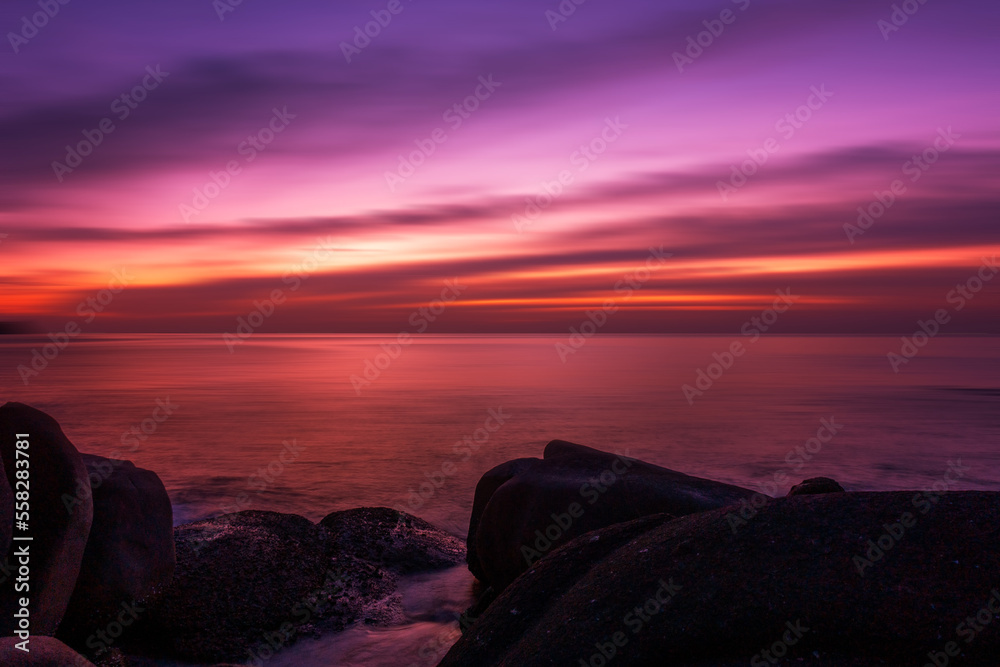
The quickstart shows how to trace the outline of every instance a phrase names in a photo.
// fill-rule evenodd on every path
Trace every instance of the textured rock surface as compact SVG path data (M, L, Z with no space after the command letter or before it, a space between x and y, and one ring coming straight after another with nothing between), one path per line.
M383 624L399 617L399 599L394 595L395 577L370 563L332 552L324 529L299 516L270 512L246 511L176 527L177 564L174 579L158 603L149 610L147 622L142 624L138 642L161 654L198 662L247 661L292 643L298 635L311 633L318 628L341 629L357 620Z
M614 664L637 666L749 664L753 657L783 638L790 622L809 628L789 651L789 665L800 657L827 661L811 664L926 664L929 652L945 651L952 641L963 665L996 665L1000 633L988 629L969 640L968 618L1000 600L996 573L1000 570L1000 493L954 492L941 496L911 492L843 493L789 497L770 502L735 532L722 509L666 521L661 517L649 517L599 530L576 540L538 562L500 595L442 661L441 667L511 665L584 665L619 632L626 643L615 648ZM642 621L637 611L651 601L664 582L679 587L672 599Z
M453 566L462 562L465 556L465 547L460 540L438 529L428 522L408 514L390 508L380 507L376 508L360 508L330 513L319 523L329 531L329 538L335 549L344 554L350 554L400 573L410 573L440 569Z

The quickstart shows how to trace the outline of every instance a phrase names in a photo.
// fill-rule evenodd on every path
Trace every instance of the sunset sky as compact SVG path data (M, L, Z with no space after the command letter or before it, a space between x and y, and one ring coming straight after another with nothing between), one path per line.
M775 329L781 332L910 332L1000 249L1000 4L983 1L910 0L894 19L892 2L772 0L586 1L562 17L557 0L492 3L426 0L356 2L187 0L136 4L134 0L70 1L35 32L22 19L40 11L36 1L8 0L0 11L5 51L0 59L0 320L29 322L45 332L75 320L88 332L224 332L278 289L285 298L261 332L390 332L411 330L410 313L434 300L454 278L466 287L426 332L564 332L609 298L620 307L605 332L733 332L787 288L801 298ZM1000 279L986 286L952 322L947 332L1000 332ZM673 254L626 299L614 286L645 264L651 247ZM123 270L129 284L89 323L77 310ZM846 228L898 179L896 201L861 234ZM767 157L741 187L719 191L751 154ZM561 190L527 226L528 201L547 203L544 185ZM379 18L388 23L365 43L354 30ZM427 147L412 172L399 163ZM80 162L66 153L84 141Z

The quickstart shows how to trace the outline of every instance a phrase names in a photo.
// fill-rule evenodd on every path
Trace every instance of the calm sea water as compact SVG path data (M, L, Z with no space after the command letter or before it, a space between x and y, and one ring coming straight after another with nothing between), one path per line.
M476 483L483 472L510 458L540 455L546 441L559 438L630 455L683 472L756 488L783 471L791 477L776 493L802 478L823 475L837 478L849 491L924 488L939 480L955 458L971 469L954 489L1000 489L1000 338L940 338L931 340L911 362L894 374L885 353L899 350L899 337L798 337L740 338L747 350L691 404L681 390L711 364L736 339L722 336L671 337L595 336L563 362L555 347L566 337L424 336L391 360L379 356L390 339L372 336L256 336L231 352L218 335L93 336L76 339L25 386L16 370L48 341L43 337L0 337L0 401L19 400L51 413L81 451L127 458L160 474L172 498L177 524L239 508L299 513L315 521L334 510L382 504L408 510L464 538ZM409 579L404 590L410 625L388 630L357 629L343 636L302 643L268 662L273 665L431 665L456 632L447 624L447 611L460 610L468 598L469 576L460 568L439 576ZM793 452L815 436L824 418L843 426L808 461ZM385 367L363 387L350 378L364 376L367 360ZM165 422L151 422L158 400L174 407Z

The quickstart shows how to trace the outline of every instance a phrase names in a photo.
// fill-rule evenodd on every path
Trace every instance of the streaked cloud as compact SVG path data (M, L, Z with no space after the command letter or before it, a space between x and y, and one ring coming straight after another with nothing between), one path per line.
M470 286L435 331L560 331L603 300L653 245L674 253L607 329L622 332L729 331L780 288L792 286L803 300L781 323L789 331L903 331L935 308L943 293L1000 246L998 184L1000 153L996 96L988 85L1000 48L993 36L999 10L984 2L930 3L887 43L875 25L887 8L858 1L839 3L756 0L681 74L671 56L732 2L588 2L554 32L543 15L549 4L523 1L494 6L438 1L411 5L349 64L337 45L369 18L369 6L245 3L220 22L208 2L188 2L131 10L132 4L114 0L97 6L71 4L0 70L7 95L0 112L0 275L5 295L0 319L28 319L57 325L118 266L129 266L138 277L96 326L107 331L221 331L297 267L320 239L333 253L268 324L272 331L396 331L414 307L431 299L443 280L461 276ZM775 122L796 109L818 84L835 93L727 202L720 199L716 184L775 132ZM51 164L112 113L110 104L157 64L170 74L60 183ZM905 179L907 191L852 245L842 229L897 178ZM395 192L386 186L385 174L439 127L448 135ZM275 108L287 108L296 119L250 162L237 147L266 124ZM531 226L519 233L511 219L565 170L573 176ZM914 182L902 168L950 126L961 138ZM234 159L241 171L187 222L178 210ZM502 85L455 129L442 114L468 97L486 74ZM596 139L608 117L628 125L620 138L583 168L572 157ZM989 315L1000 302L995 291L982 296L954 331L997 331ZM5 13L11 26L35 4L18 1Z

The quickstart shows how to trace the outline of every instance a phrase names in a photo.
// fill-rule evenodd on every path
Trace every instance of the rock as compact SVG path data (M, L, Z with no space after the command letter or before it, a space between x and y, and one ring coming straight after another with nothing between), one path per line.
M92 645L98 643L92 637L98 630L106 630L129 605L146 608L172 579L175 563L172 509L165 487L155 473L135 467L132 463L83 454L82 458L90 477L94 517L77 584L57 636L69 645L95 658Z
M28 534L34 539L30 544L31 587L30 606L32 635L53 635L62 619L77 579L92 521L92 505L88 494L78 502L65 502L76 498L78 479L86 479L86 470L78 452L52 417L27 405L11 402L0 407L0 453L10 487L17 493L16 472L25 468L16 465L16 448L16 433L29 434L28 456L30 476L30 518ZM7 577L0 585L0 635L13 635L14 626L13 617L19 596L14 590L14 577ZM19 548L14 541L7 555L11 556Z
M15 644L22 640L14 637L6 637L0 638L0 665L7 667L95 667L92 663L56 639L45 636L32 636L28 647L30 652L26 653L16 648Z
M768 662L761 656L757 656L764 662L758 661L758 665L770 667L783 667L789 665L796 667L915 667L912 663L865 658L854 658L841 654L826 653L817 656L812 654L802 657L791 663L781 662ZM691 662L684 662L678 667L747 667L749 661L736 659L721 662L713 659L709 661Z
M395 577L371 564L348 555L337 554L329 547L326 530L299 516L259 511L244 511L177 527L175 531L177 562L174 579L158 603L151 608L134 645L162 655L200 663L261 660L290 643L300 634L310 634L319 628L339 630L356 621L384 624L401 616L400 599L394 595Z
M5 557L9 552L13 532L14 510L14 495L7 478L5 469L2 458L0 458L0 558ZM0 571L0 577L4 576L5 572Z
M658 515L604 528L576 539L538 562L500 595L444 658L439 667L515 665L589 665L602 648L615 651L614 664L637 666L747 664L796 628L786 662L808 657L806 664L925 664L929 652L943 652L953 641L964 665L996 665L1000 633L986 630L969 642L968 618L999 604L996 574L1000 566L1000 492L953 492L942 494L887 492L814 495L776 499L759 509L758 514L734 530L726 508L670 520ZM845 663L831 658L849 652Z
M845 489L833 479L825 477L817 477L805 480L801 483L792 487L787 495L789 496L804 495L810 495L845 492Z
M484 475L477 486L468 539L468 567L480 581L498 591L507 586L533 562L556 547L589 531L652 514L667 513L678 516L715 509L751 498L755 493L739 487L690 476L637 460L562 441L554 440L546 446L542 459L519 459L502 464Z
M440 530L424 520L391 508L380 507L352 509L330 513L319 523L329 531L332 546L342 553L349 554L382 566L399 573L410 573L442 569L461 563L465 555L465 548L461 540Z
M118 648L113 648L103 652L97 657L92 659L96 667L135 667L130 659Z
M499 488L522 472L529 469L540 460L536 458L522 458L512 460L501 464L484 473L477 484L467 538L467 550L466 559L470 572L481 582L488 582L489 576L483 568L477 550L477 537L479 533L480 522L487 506L495 493Z

